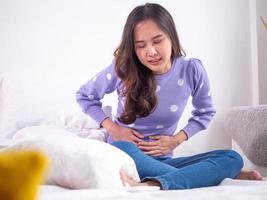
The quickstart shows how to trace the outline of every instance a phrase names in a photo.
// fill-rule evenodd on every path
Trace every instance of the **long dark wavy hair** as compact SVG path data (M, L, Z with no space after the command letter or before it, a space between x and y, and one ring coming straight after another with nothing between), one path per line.
M156 88L156 84L153 73L150 69L144 66L139 60L135 52L134 43L134 28L139 22L150 19L154 21L165 34L170 38L172 46L171 60L177 57L185 55L181 47L175 25L171 15L165 8L158 4L152 3L145 3L147 4L138 6L132 10L128 17L124 28L121 42L114 53L116 65L115 69L123 84L122 94L125 98L125 103L124 110L119 119L122 123L128 124L133 123L137 117L145 117L154 111L157 105Z

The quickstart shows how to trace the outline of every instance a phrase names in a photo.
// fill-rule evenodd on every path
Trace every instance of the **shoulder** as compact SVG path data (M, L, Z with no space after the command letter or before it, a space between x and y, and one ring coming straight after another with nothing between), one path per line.
M115 69L115 60L111 60L113 61L96 74L88 81L87 86L102 87L109 87L110 91L113 89L118 87L121 81L121 80L118 76Z
M118 78L115 68L115 60L112 60L112 62L98 73L96 76L96 77L107 78L108 80L117 79L118 79Z
M115 72L115 60L111 60L113 61L100 72L105 73L109 73L114 74Z
M202 63L200 59L196 58L190 58L182 56L174 58L173 62L175 66L177 66L182 67L180 66L189 67L195 67L202 66Z
M182 56L180 57L175 58L175 60L174 60L177 66L178 65L182 65L186 67L197 68L202 68L203 66L202 61L200 59L196 58L189 58Z
M176 69L177 68L181 75L193 90L195 88L197 83L201 82L202 80L207 79L207 74L205 68L204 68L201 60L197 58L192 58L180 57L175 60Z
M204 73L206 73L205 70L205 69L201 60L197 58L189 58L184 57L180 58L181 61L180 62L185 69L185 70L188 74L189 75L194 76L198 76Z
M178 71L182 71L188 74L188 73L192 75L193 74L197 74L205 72L205 70L203 66L203 64L201 60L197 58L189 58L182 56L175 58L173 62L174 64L174 68L178 69Z

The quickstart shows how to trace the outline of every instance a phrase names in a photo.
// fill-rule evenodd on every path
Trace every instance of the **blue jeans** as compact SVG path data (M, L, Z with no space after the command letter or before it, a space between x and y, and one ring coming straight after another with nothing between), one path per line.
M166 158L158 158L146 155L133 143L125 141L118 141L111 143L111 144L125 152L131 157L132 157L136 165L141 181L142 182L150 180L155 180L159 182L162 190L188 189L218 185L224 178L235 178L240 172L243 166L243 159L238 153L232 150L217 150L188 157Z

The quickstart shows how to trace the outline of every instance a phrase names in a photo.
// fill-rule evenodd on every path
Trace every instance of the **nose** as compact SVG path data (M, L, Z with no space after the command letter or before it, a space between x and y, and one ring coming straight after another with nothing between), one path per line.
M157 55L157 51L155 47L151 45L150 47L149 45L147 52L148 56L153 57L156 55Z

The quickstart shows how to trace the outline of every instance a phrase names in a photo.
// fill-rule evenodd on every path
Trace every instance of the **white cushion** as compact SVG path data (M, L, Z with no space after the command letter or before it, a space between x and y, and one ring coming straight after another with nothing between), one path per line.
M12 150L38 149L45 152L51 161L50 169L47 178L47 183L59 185L65 187L78 189L87 188L118 188L123 186L119 174L120 169L124 169L129 176L136 180L140 180L136 168L134 161L125 153L119 149L109 144L100 141L82 138L75 135L65 129L53 126L36 126L22 129L16 133L12 143L7 147L3 149L5 151Z
M108 134L104 128L99 128L99 125L90 117L84 113L80 110L79 111L67 112L69 111L64 111L57 114L54 114L49 117L48 120L43 122L42 125L52 125L56 126L61 127L79 136L80 137L86 138L95 139L106 142ZM102 108L105 114L111 118L112 118L112 108L109 106L105 106Z

